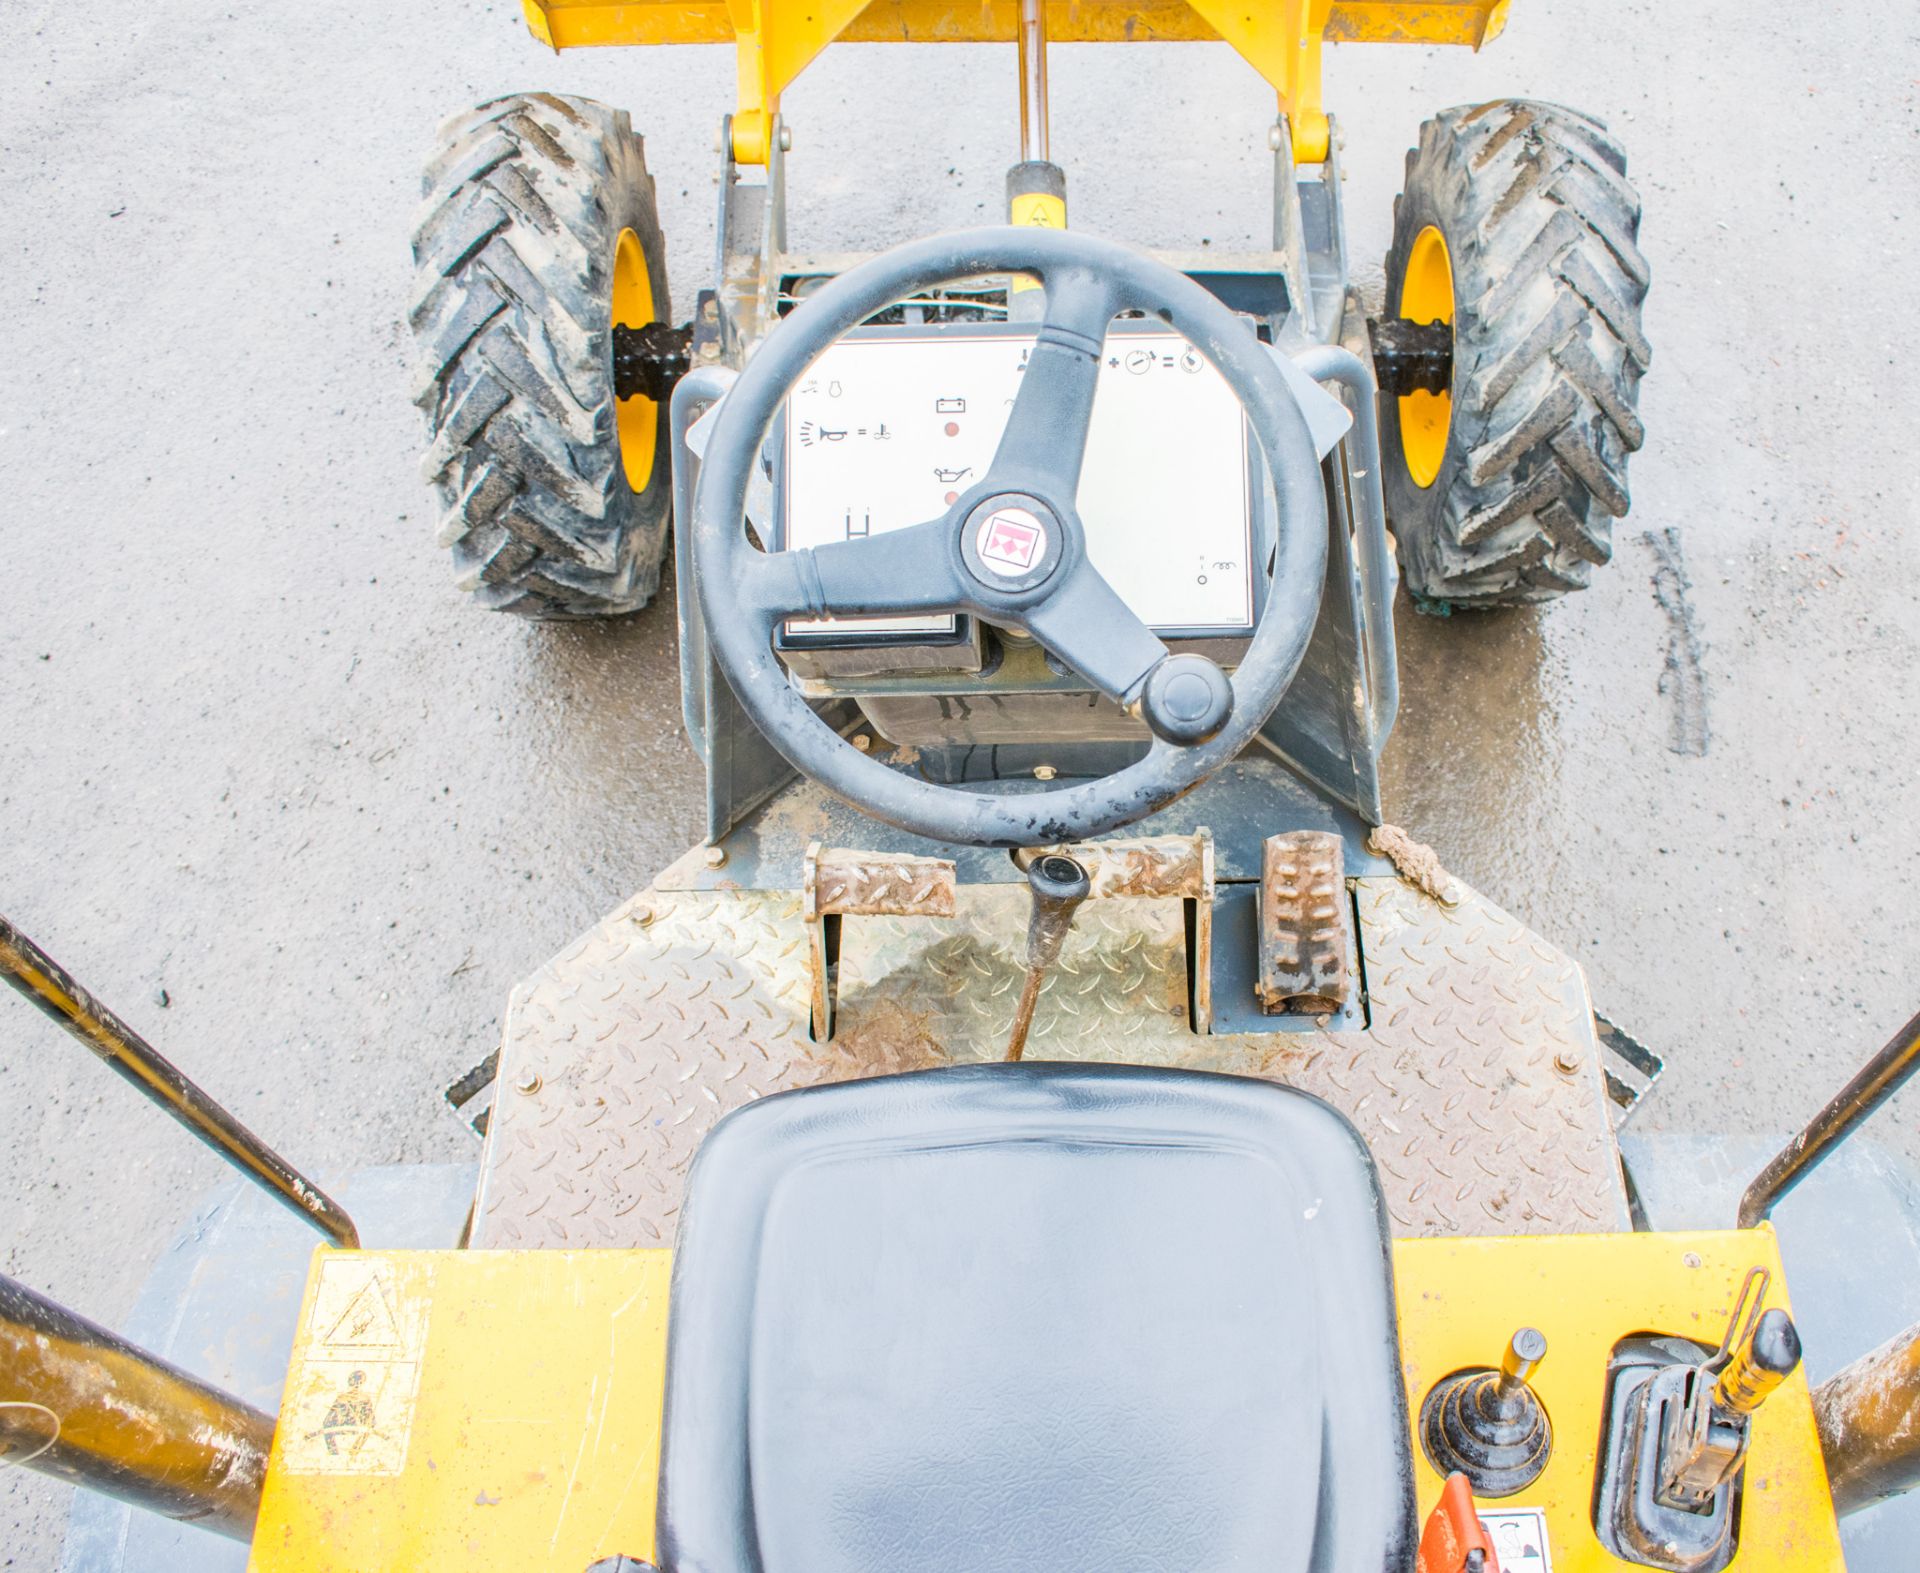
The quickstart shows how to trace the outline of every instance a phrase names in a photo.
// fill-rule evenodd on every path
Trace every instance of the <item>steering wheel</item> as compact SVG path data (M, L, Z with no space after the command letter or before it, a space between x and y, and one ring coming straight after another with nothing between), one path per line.
M1063 230L1011 227L945 234L902 245L832 280L786 318L754 354L722 403L702 459L692 518L707 639L743 708L793 766L873 817L941 842L1022 848L1087 838L1131 823L1179 797L1240 752L1270 715L1295 675L1314 627L1326 571L1327 527L1320 466L1307 422L1277 365L1250 327L1202 287L1163 264L1116 244ZM813 361L842 336L894 302L954 280L998 273L1038 275L1047 306L1000 443L985 476L936 519L849 541L771 554L757 549L744 528L749 483L774 417ZM1278 542L1271 585L1255 633L1232 679L1203 655L1171 655L1093 566L1075 501L1108 325L1128 308L1159 317L1216 366L1248 415L1275 488ZM852 747L796 693L771 644L783 619L921 614L963 612L1028 631L1063 663L1144 721L1152 736L1146 756L1105 777L1048 790L968 791L906 776Z

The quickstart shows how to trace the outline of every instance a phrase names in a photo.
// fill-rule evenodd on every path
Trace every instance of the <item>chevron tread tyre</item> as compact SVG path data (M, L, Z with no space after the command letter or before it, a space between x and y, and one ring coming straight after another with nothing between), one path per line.
M1584 586L1612 553L1611 525L1628 510L1627 460L1645 439L1637 408L1639 384L1652 356L1640 319L1651 275L1637 244L1641 203L1625 177L1625 153L1600 121L1539 101L1503 101L1444 112L1423 124L1418 146L1409 153L1386 269L1387 314L1428 316L1402 308L1429 302L1436 230L1450 277L1454 349L1450 409L1425 394L1381 399L1386 498L1407 587L1429 610L1544 602Z
M533 93L494 100L447 122L426 174L413 241L417 283L408 314L419 355L412 395L427 417L429 444L421 469L442 503L437 537L453 556L457 583L484 605L537 619L627 614L646 605L658 586L667 537L670 490L666 405L615 401L611 357L618 267L626 321L637 298L648 312L664 317L668 303L662 240L642 143L624 113L578 98Z

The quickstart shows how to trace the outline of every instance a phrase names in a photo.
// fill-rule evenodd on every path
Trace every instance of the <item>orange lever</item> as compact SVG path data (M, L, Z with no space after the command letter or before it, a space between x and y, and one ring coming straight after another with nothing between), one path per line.
M1417 1573L1499 1573L1497 1554L1474 1508L1470 1484L1465 1475L1457 1472L1448 1476L1440 1497L1423 1530L1418 1550Z

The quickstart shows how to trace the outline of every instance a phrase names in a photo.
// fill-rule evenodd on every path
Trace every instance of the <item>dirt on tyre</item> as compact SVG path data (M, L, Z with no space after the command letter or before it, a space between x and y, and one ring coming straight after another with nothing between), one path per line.
M671 484L666 402L614 396L612 326L637 327L665 317L669 302L653 183L627 114L578 98L533 93L494 100L447 122L423 181L423 203L412 239L417 281L408 316L420 354L413 392L427 419L430 443L421 468L441 499L438 541L451 550L459 586L488 607L539 619L627 614L645 606L658 586L667 541Z
M1424 609L1505 606L1547 601L1584 586L1612 553L1612 521L1628 512L1627 460L1645 438L1636 410L1639 384L1652 356L1640 321L1650 273L1637 245L1641 203L1625 176L1625 153L1601 122L1559 105L1505 101L1445 111L1424 124L1395 207L1394 240L1386 261L1386 315L1453 325L1451 391L1382 399L1384 484L1404 580Z

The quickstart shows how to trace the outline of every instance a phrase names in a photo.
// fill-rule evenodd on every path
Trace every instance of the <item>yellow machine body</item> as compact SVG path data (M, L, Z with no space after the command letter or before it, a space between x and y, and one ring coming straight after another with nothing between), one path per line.
M1637 1333L1676 1335L1718 1347L1749 1269L1763 1266L1773 1274L1768 1303L1789 1310L1775 1236L1767 1226L1747 1231L1570 1235L1521 1238L1429 1238L1395 1242L1395 1269L1401 1351L1412 1422L1417 1427L1420 1402L1436 1381L1462 1368L1495 1364L1516 1327L1532 1325L1545 1334L1548 1354L1529 1379L1553 1426L1554 1452L1540 1479L1511 1498L1476 1503L1482 1513L1541 1511L1550 1537L1551 1573L1624 1573L1634 1567L1605 1550L1591 1524L1595 1466L1603 1431L1607 1363L1618 1341ZM1845 1567L1805 1372L1801 1366L1755 1415L1739 1519L1739 1546L1728 1573L1843 1573ZM1415 1433L1416 1500L1424 1520L1439 1498L1442 1483L1422 1452ZM1503 1573L1542 1573L1543 1564L1502 1558Z
M738 100L733 120L733 156L742 163L766 163L781 93L830 42L1013 42L1018 31L1018 0L712 0L521 0L535 38L554 47L734 42L738 57ZM1314 164L1326 159L1330 132L1321 94L1322 41L1483 45L1503 28L1510 0L1271 0L1256 6L1236 0L1050 0L1046 8L1048 38L1063 42L1226 41L1273 86L1291 126L1296 161Z
M605 1555L652 1558L671 1254L665 1251L322 1251L316 1253L305 1294L249 1566L256 1573L419 1573L422 1569L583 1571Z
M309 1278L250 1566L253 1573L404 1573L431 1567L577 1573L604 1557L653 1558L671 1254L667 1251L339 1252L320 1250ZM1554 1458L1532 1488L1481 1510L1542 1515L1554 1573L1611 1573L1628 1567L1603 1550L1590 1525L1593 1471L1602 1428L1606 1364L1616 1342L1629 1334L1658 1331L1716 1345L1749 1268L1773 1270L1775 1304L1786 1305L1774 1234L1766 1227L1740 1232L1402 1240L1394 1245L1402 1356L1412 1416L1434 1382L1460 1368L1490 1363L1519 1324L1539 1326L1550 1351L1533 1380L1556 1435ZM1844 1567L1805 1376L1797 1371L1757 1415L1732 1573L1841 1573ZM1424 1517L1441 1491L1415 1440L1417 1504Z

